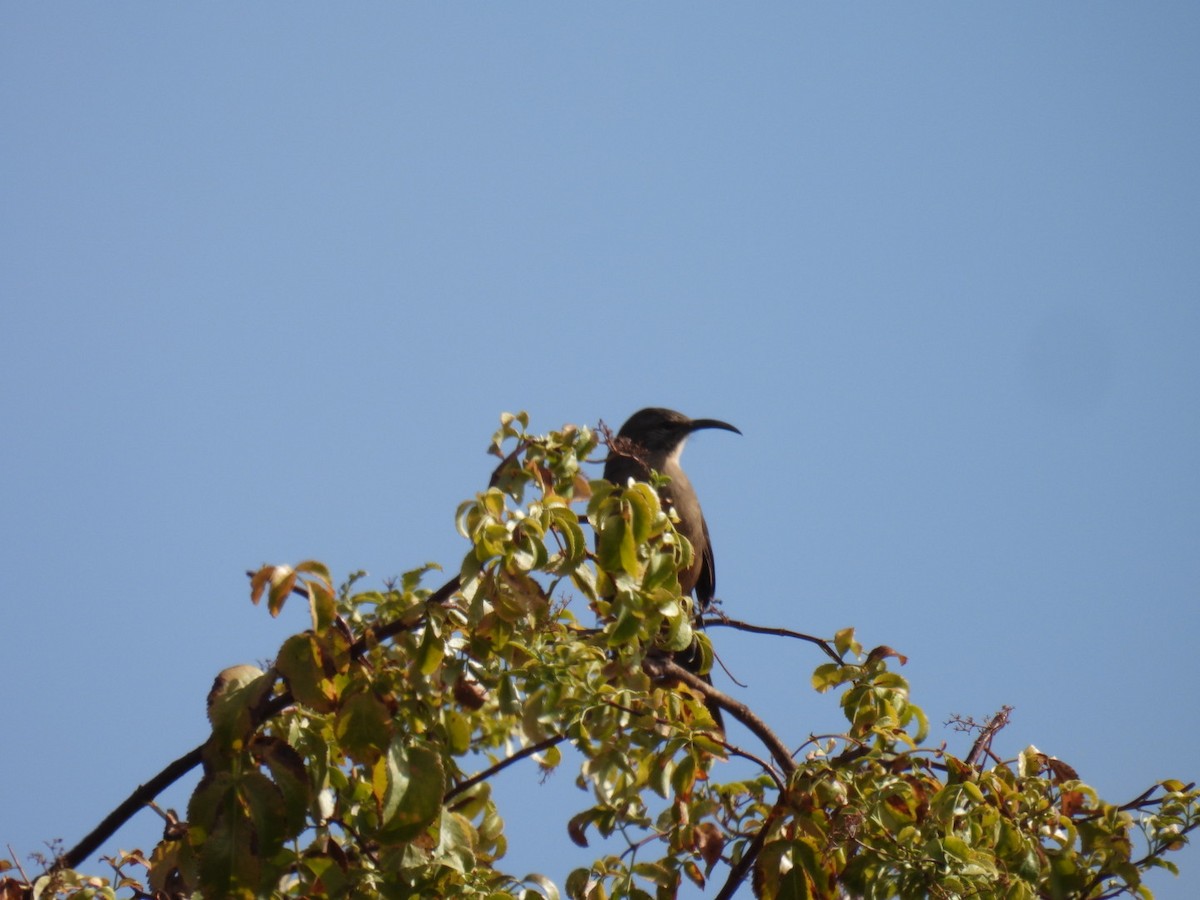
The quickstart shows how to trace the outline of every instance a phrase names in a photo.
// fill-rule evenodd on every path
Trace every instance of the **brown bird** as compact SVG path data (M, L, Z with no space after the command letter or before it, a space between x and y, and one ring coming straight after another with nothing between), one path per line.
M678 573L682 594L694 593L699 614L707 609L715 597L716 583L715 563L709 530L696 493L680 464L680 458L688 437L696 431L704 429L721 429L742 434L734 425L715 419L691 419L681 413L666 408L646 408L635 413L624 423L611 447L604 471L604 478L623 487L630 478L640 481L648 481L652 469L670 478L669 483L659 488L659 496L664 506L675 511L678 517L676 528L691 544L694 552L691 565ZM694 650L677 654L675 661L694 672L699 662ZM719 727L723 724L719 708L710 702L709 707Z

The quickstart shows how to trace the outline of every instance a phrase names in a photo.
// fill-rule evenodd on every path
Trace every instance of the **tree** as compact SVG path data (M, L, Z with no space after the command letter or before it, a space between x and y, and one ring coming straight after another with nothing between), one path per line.
M1067 765L1030 748L1005 761L991 751L1007 709L983 723L959 722L978 733L964 759L925 743L928 723L892 664L906 660L887 646L864 651L848 628L829 640L710 616L708 623L808 643L826 656L811 677L815 690L838 696L846 731L789 746L754 713L671 660L696 643L708 669L713 647L680 592L677 574L692 552L660 505L653 484L617 486L583 477L581 464L609 434L571 426L547 435L531 435L526 415L504 415L489 450L501 459L487 489L457 509L458 528L471 544L458 573L435 590L424 585L435 566L418 568L379 590L360 590L354 576L336 591L327 568L313 561L252 572L250 597L276 615L294 595L307 600L313 627L286 640L269 670L239 665L220 674L207 701L212 737L139 789L86 839L32 880L6 862L0 897L323 897L559 897L560 888L541 875L519 880L504 872L505 830L489 781L504 768L530 758L548 770L562 765L568 742L582 757L578 780L591 788L591 803L563 825L574 842L586 846L590 835L623 835L628 848L571 873L561 891L573 898L673 896L685 879L727 898L746 883L762 898L921 897L1088 898L1150 895L1140 879L1151 867L1175 868L1167 858L1200 823L1200 794L1192 784L1163 780L1123 805L1105 802ZM182 774L198 766L204 771L182 821L169 814L163 839L148 856L135 851L110 860L118 885L74 871L129 816ZM735 746L713 724L706 698L747 727L754 743ZM754 764L750 778L722 781L722 762L737 756Z

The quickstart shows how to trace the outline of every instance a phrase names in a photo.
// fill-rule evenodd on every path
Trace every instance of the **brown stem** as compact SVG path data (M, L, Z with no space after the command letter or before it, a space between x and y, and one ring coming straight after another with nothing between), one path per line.
M728 877L721 890L716 896L715 900L731 900L744 882L765 843L767 833L782 811L781 803L777 803L770 812L752 841L743 854L736 865L732 866Z
M645 664L652 675L660 673L681 682L714 702L743 724L763 742L786 779L796 771L797 766L789 750L765 722L746 706L718 690L700 677L688 671L674 661L658 658L648 658Z
M464 780L446 792L443 798L443 804L447 803L455 797L516 762L554 746L566 739L564 735L558 735L544 740L521 750L488 768Z
M728 627L750 633L770 635L791 638L813 643L821 649L835 662L842 663L843 659L836 651L827 639L799 632L789 629L754 625L743 621L731 619L722 614L702 620L703 627Z
M984 756L990 754L991 743L998 732L1009 723L1011 713L1013 708L1009 706L1004 706L991 717L983 727L979 735L973 744L966 761L969 766L980 766Z
M168 765L149 781L139 787L73 848L57 859L51 869L77 868L126 822L143 807L174 782L201 763L203 744Z
M765 760L734 745L725 740L712 735L712 739L732 755L746 759L759 765L768 776L773 780L780 791L784 791L786 787L779 772ZM605 697L603 703L636 716L647 715L646 711L627 706ZM651 716L657 725L670 727L672 723L660 716Z

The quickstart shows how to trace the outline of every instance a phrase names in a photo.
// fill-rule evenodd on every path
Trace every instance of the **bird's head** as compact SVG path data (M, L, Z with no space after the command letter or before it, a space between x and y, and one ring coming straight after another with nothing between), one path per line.
M716 419L693 419L673 410L662 408L646 408L635 413L625 422L618 433L618 437L652 453L671 453L679 448L689 435L696 431L704 429L721 429L741 434L735 426Z

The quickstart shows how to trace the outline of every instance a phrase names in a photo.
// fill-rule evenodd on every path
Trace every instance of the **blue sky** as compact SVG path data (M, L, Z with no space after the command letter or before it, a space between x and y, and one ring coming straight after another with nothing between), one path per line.
M267 657L306 620L298 608L274 622L248 602L244 571L261 563L323 558L341 575L363 567L377 581L434 559L454 570L464 550L452 512L487 481L486 443L502 410L528 409L536 429L620 421L639 406L663 405L736 423L745 435L699 434L684 457L710 518L726 609L752 621L826 634L845 626L906 653L914 696L934 721L1016 707L996 747L1008 756L1030 743L1069 762L1109 800L1130 799L1159 777L1200 778L1197 711L1200 572L1200 8L1193 4L700 4L257 4L253 5L7 4L0 12L0 109L5 125L0 223L0 555L8 596L1 670L9 738L0 745L0 838L24 855L55 836L72 845L135 786L205 737L203 701L215 672ZM747 688L737 693L794 742L837 725L836 705L805 687L819 657L808 648L719 632L717 650ZM563 772L541 787L531 767L506 781L513 867L561 878L579 860L560 824L584 802ZM1164 899L1196 896L1200 853L1177 856L1185 874L1151 882ZM160 827L144 813L108 849L151 844Z

